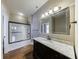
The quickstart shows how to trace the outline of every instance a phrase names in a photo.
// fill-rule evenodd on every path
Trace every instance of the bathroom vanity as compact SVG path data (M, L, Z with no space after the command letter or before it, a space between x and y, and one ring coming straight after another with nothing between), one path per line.
M72 47L65 44L53 41L54 40L51 41L44 38L38 37L39 38L35 38L34 41L34 54L33 52L34 59L74 59L73 47L72 49Z
M71 39L70 40L71 36L70 38L71 34L70 31L72 30L70 20L70 11L69 7L64 9L63 9L53 13L53 14L50 15L44 18L40 19L41 21L41 27L40 25L41 29L41 36L36 38L34 38L34 52L33 56L34 54L34 59L75 59L74 52L74 48L72 44L71 44L73 41L72 42L70 41ZM66 44L67 41L69 44ZM61 42L59 42L60 39ZM46 37L49 36L48 38ZM46 38L43 38L44 37Z

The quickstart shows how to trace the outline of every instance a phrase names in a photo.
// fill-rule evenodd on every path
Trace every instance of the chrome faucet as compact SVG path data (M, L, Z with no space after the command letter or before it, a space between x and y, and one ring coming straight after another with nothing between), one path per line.
M48 34L47 39L50 40L51 40L50 36Z

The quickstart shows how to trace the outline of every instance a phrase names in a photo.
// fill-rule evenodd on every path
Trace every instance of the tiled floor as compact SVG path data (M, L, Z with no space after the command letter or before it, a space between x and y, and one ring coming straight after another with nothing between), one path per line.
M28 45L28 46L23 47L19 49L12 51L4 55L4 59L33 59L32 53L33 49L33 46L32 45Z

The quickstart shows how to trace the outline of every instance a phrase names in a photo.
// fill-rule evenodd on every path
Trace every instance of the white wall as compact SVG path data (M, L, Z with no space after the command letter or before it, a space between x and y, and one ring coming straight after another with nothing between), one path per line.
M9 18L9 14L6 7L3 5L2 6L2 14L4 17L4 33L5 37L4 42L4 53L8 53L10 51L24 46L25 45L31 44L31 41L29 40L19 42L11 44L8 43L8 24Z

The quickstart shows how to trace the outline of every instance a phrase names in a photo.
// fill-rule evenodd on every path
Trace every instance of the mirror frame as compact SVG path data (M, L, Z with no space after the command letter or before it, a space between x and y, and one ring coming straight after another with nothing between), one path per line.
M70 11L69 7L67 7L65 8L60 10L56 12L53 13L55 14L51 14L41 19L41 23L40 27L42 25L42 21L46 19L50 18L52 22L52 17L59 13L63 12L62 11L66 12L66 24L67 22L66 28L66 32L64 33L57 33L53 32L53 28L49 29L49 33L48 34L61 34L66 35L70 35L70 28L71 28L70 24L71 26L70 21ZM42 28L41 30L41 34L46 34L48 33L42 33ZM52 25L49 24L49 26L52 26ZM50 28L51 27L49 27L49 28ZM50 33L50 32L51 32L52 33Z

